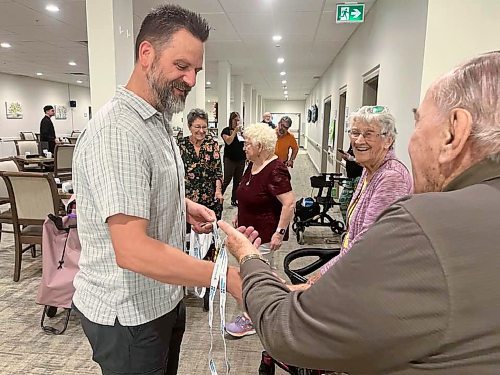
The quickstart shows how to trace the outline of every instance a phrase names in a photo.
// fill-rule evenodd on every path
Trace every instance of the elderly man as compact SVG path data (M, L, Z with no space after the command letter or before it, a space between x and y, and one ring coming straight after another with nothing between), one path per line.
M262 116L262 123L264 123L268 124L271 128L275 129L276 127L276 126L272 121L272 116L270 112L265 112Z
M212 262L194 259L183 252L186 220L197 232L208 232L215 217L214 212L199 204L185 198L184 167L169 121L173 113L183 110L187 94L196 82L196 75L202 68L204 44L209 34L209 26L199 15L175 5L164 5L150 12L143 21L136 42L136 64L126 87L119 87L115 96L99 110L80 137L74 154L73 169L78 206L78 229L82 247L79 272L74 279L75 291L73 302L80 314L83 329L93 349L93 358L101 367L103 374L177 374L180 347L185 327L185 311L182 286L209 286L214 266ZM241 281L236 270L230 267L228 274L228 291L237 298L241 292Z
M283 116L280 120L278 124L277 133L277 140L275 148L275 153L282 162L288 167L293 168L294 162L299 150L299 148L294 136L289 132L289 128L290 128L292 124L292 119L288 116Z
M477 56L434 82L415 114L415 128L409 147L414 177L416 195L398 201L386 210L361 241L314 285L303 292L289 292L242 234L222 222L221 227L229 233L228 246L240 262L244 283L244 304L266 349L277 359L302 367L341 371L353 374L497 374L500 367L500 297L498 265L500 261L500 220L497 215L500 210L500 51Z

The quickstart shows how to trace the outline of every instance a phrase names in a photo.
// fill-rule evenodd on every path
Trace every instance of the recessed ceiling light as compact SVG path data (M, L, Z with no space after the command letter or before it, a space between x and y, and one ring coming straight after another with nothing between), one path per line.
M211 85L211 83L212 82L208 81L207 80L206 85Z
M84 82L83 81L79 80L78 80L75 82L80 84Z
M77 65L76 62L72 61L71 61L67 63L71 66L76 66Z
M40 72L37 72L36 74L37 76L41 76L44 74Z
M45 9L48 11L53 12L59 12L60 9L55 5L51 4L50 4L48 5L47 5Z
M279 57L277 60L277 63L280 64L284 63L284 58L283 57Z
M274 42L278 42L281 41L282 37L279 35L274 35L272 38L272 39Z
M288 91L285 90L284 93L284 95L288 95Z
M286 84L288 82L286 80L282 80L281 82L282 84Z
M209 99L206 101L209 103L212 101Z
M0 42L0 46L3 48L10 48L11 46L11 44L6 42L2 42L1 44Z
M281 72L280 73L281 77L282 76L286 75L286 73L287 72L283 71Z

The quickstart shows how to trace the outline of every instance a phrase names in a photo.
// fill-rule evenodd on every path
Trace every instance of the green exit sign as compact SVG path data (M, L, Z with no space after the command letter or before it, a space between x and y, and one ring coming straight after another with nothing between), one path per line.
M351 4L337 4L336 13L336 23L362 23L364 20L364 16L365 4L355 3Z

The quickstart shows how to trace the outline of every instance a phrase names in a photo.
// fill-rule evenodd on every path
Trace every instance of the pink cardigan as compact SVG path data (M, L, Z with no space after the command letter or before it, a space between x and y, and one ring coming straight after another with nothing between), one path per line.
M365 168L350 203L354 203L359 195L359 199L348 226L349 242L346 248L342 247L340 255L334 258L322 267L320 271L321 276L346 253L364 234L369 229L384 210L397 200L412 193L412 179L408 170L404 164L395 156L394 150L389 150L385 157L384 161L380 168L375 172L362 195L360 196L364 180L367 173Z

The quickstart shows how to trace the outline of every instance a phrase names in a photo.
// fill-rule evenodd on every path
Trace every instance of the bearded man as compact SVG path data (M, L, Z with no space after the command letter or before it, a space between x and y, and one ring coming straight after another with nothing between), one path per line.
M214 212L185 198L183 163L169 124L172 114L183 110L187 94L196 82L196 75L202 68L204 43L209 36L209 25L198 15L175 5L165 5L154 10L144 19L136 41L134 70L126 86L118 88L115 96L99 110L80 137L74 156L73 178L78 204L78 229L82 248L79 273L75 277L74 307L81 317L82 326L93 350L93 358L100 366L103 374L177 374L180 347L185 327L185 311L182 286L209 286L214 263L193 258L183 252L186 220L197 232L209 232L216 217ZM228 291L237 298L241 299L241 283L237 270L230 268L228 274Z

